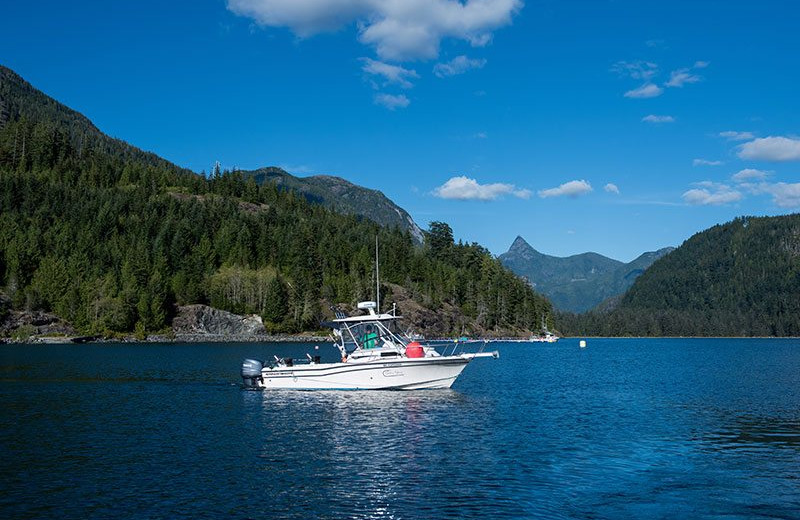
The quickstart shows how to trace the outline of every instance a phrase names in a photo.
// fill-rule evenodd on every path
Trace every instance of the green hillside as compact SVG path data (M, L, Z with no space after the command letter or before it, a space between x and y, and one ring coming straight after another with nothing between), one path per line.
M420 248L409 232L397 227L382 227L363 217L340 214L268 182L260 185L240 172L224 172L205 178L101 133L88 119L42 94L8 69L0 68L0 273L0 291L6 294L14 309L53 311L85 333L156 332L168 326L177 304L206 303L232 312L262 314L270 330L291 332L316 328L331 304L347 304L373 297L374 241L377 234L381 249L381 278L386 284L384 304L393 303L389 283L403 288L414 300L434 310L444 306L457 309L462 319L459 329L474 326L489 330L530 330L538 326L541 315L550 313L550 305L478 245L454 244L449 226L436 222Z
M259 185L269 181L284 189L291 190L302 195L311 202L321 204L331 208L340 213L359 215L374 221L383 226L395 226L410 232L415 241L421 244L423 240L423 232L406 211L395 204L381 192L359 186L339 177L324 175L318 175L307 177L296 177L277 167L267 167L252 171L242 171L245 177L252 176Z
M572 334L611 335L658 335L737 336L800 336L800 214L773 217L743 217L696 234L670 254L652 264L620 300L618 306L608 312L594 312L581 316L563 315L560 324Z

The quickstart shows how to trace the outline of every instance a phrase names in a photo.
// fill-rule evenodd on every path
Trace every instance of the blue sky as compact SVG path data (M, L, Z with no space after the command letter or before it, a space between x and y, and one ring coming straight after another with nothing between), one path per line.
M432 220L448 221L459 239L478 242L500 255L519 234L541 252L562 256L591 250L626 261L647 250L678 244L696 232L740 215L776 215L798 211L800 204L800 30L800 5L783 1L637 1L401 0L259 0L143 2L11 2L3 7L4 29L0 34L0 60L48 94L85 114L106 132L196 171L210 170L215 162L246 169L278 164L298 175L332 174L381 191L403 207L424 227Z

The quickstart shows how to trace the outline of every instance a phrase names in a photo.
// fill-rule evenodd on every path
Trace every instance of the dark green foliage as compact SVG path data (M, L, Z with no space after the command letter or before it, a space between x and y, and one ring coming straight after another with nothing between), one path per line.
M410 232L398 227L382 227L363 217L339 214L271 183L258 184L240 172L216 171L208 178L191 173L155 156L103 135L86 118L39 93L7 69L0 68L0 99L10 115L0 122L0 283L15 308L43 309L55 312L83 332L135 331L139 336L168 327L176 304L208 303L233 312L262 314L271 330L295 331L317 327L325 305L338 302L349 303L374 297L374 242L379 236L382 282L404 285L419 301L435 308L444 303L454 304L485 327L513 327L533 329L550 305L478 245L453 245L450 231L446 255L417 246ZM432 228L433 248L445 223ZM383 299L384 307L392 306L391 296Z
M454 239L452 230L449 225L443 222L434 221L430 223L427 239L430 250L434 258L445 260L451 259L453 254Z
M561 328L573 334L604 335L682 336L800 336L800 214L775 217L743 217L722 225L718 225L693 236L680 247L651 266L621 299L617 307L607 312L591 312L584 315L561 315Z

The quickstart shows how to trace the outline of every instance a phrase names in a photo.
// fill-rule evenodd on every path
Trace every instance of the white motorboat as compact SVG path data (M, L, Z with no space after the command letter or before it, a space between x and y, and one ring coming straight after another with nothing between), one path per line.
M362 302L357 306L368 314L348 317L337 312L337 318L325 324L332 327L335 341L334 345L340 350L341 362L321 363L320 357L307 355L308 359L301 363L289 358L277 359L269 363L248 359L243 362L241 373L245 387L260 389L337 390L401 390L450 388L469 362L476 358L488 357L499 358L499 352L466 352L456 353L457 345L449 355L440 353L432 347L423 345L403 334L397 326L397 320L403 318L392 313L375 313L376 302Z
M531 336L528 341L532 342L553 343L557 342L560 338L560 337L550 332L547 327L546 321L544 316L542 316L542 333L538 335Z
M560 338L559 336L555 335L548 331L545 331L544 334L531 336L528 341L531 342L554 343L558 341Z

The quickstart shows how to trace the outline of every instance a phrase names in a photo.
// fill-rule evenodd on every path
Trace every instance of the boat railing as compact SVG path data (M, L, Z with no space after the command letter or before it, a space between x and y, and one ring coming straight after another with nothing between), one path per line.
M437 342L433 341L427 342L427 346L434 348L440 347L441 351L440 352L442 356L455 356L467 353L483 353L488 344L488 340L464 340L458 339L458 340L443 342ZM469 345L479 345L478 351L473 351L467 347Z

